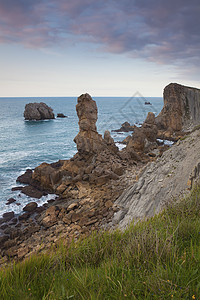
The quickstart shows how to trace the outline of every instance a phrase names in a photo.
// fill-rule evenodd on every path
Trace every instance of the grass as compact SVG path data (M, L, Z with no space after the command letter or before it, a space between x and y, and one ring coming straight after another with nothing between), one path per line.
M131 224L127 230L123 233L118 230L112 232L92 233L90 237L72 244L68 249L62 244L47 254L35 255L20 263L15 264L0 271L0 299L26 300L39 299L43 300L50 299L125 299L200 299L200 187L195 187L188 197L168 206L164 212L146 221L141 221L135 225Z

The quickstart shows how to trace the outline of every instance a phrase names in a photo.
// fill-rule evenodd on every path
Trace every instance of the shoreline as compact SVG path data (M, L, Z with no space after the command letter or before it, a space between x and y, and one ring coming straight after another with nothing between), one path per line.
M7 217L11 220L4 229L4 234L0 239L1 245L0 254L2 258L0 264L8 262L9 258L20 260L28 257L36 251L43 251L63 239L69 244L73 238L77 239L81 236L85 236L94 231L103 230L119 226L123 228L134 218L138 219L151 216L161 210L160 200L153 202L158 183L169 195L169 184L163 185L164 177L174 180L172 174L165 170L165 162L170 165L175 163L176 151L172 160L169 155L182 144L189 148L192 143L193 136L199 136L198 130L191 132L164 126L168 126L169 116L165 105L157 118L153 113L148 113L147 117L141 127L135 127L131 137L125 140L126 146L123 150L119 151L109 131L105 131L103 138L96 130L97 112L96 102L87 93L79 96L76 108L79 119L79 132L74 140L77 145L78 152L69 160L61 160L51 164L43 163L32 171L28 171L20 177L20 182L28 185L24 188L29 195L37 193L39 199L44 193L49 192L57 194L59 198L39 208L35 203L31 203L19 218L20 222L11 216ZM193 184L200 177L200 163L196 165L195 159L188 168L185 173L180 171L180 178L183 173L188 177L186 187L191 188ZM168 152L169 147L158 141L159 138L178 141ZM172 114L170 126L177 126L177 116ZM200 143L196 143L191 150L200 153ZM179 89L176 84L171 84L166 88ZM181 158L176 167L181 170ZM192 173L191 167L196 169L195 177ZM159 174L159 163L162 170ZM192 151L188 159L193 157ZM162 192L159 197L165 197ZM178 102L183 98L176 98ZM135 206L134 201L140 206ZM184 190L182 184L180 190ZM174 106L178 104L173 101ZM184 149L180 153L180 157Z

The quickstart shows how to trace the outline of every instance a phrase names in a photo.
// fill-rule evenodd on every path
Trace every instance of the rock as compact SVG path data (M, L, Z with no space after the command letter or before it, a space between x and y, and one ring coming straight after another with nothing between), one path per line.
M92 99L90 95L86 93L86 94L81 95L78 99L78 104L76 105L76 109L79 120L79 132L77 136L76 136L74 140L77 145L77 149L80 154L82 155L87 154L85 155L90 155L99 151L103 150L106 146L106 144L101 135L98 134L96 126L97 116L97 109L96 102Z
M116 153L119 151L118 147L116 146L114 140L111 136L109 131L108 130L104 132L104 139L106 143L110 150Z
M23 187L24 186L17 186L19 187L14 187L10 190L15 191L21 191Z
M67 116L66 116L62 113L58 113L57 116L57 118L67 118Z
M28 196L31 197L40 199L44 194L43 192L37 189L32 186L25 186L24 188L23 186L22 193L23 193Z
M24 213L18 217L20 221L23 221L28 219L31 215L31 213L30 212L26 212Z
M9 198L11 199L8 199L6 205L9 205L17 201L13 198Z
M199 156L200 150L200 130L196 130L184 140L179 142L163 153L163 155L156 161L148 164L143 170L140 175L139 180L124 190L121 196L116 200L115 205L120 207L120 210L114 215L113 224L118 224L120 228L125 228L134 219L135 222L140 219L147 217L151 217L162 210L166 204L176 199L181 195L182 196L187 192L188 188L191 189L194 184L200 180L200 160Z
M30 184L32 179L32 171L31 169L27 169L25 173L19 176L16 181L24 184ZM22 189L21 186L20 189Z
M52 108L46 105L46 104L42 102L40 103L32 103L26 104L25 108L24 115L25 120L37 120L54 119L55 117Z
M36 202L31 202L27 204L23 209L23 211L31 212L35 211L35 210L37 207L38 206Z
M4 236L0 236L0 248L2 248L5 242L9 239L8 235L2 235Z
M73 203L69 205L67 209L67 211L73 210L78 207L78 203Z
M59 213L59 208L56 206L52 206L46 210L45 216L42 220L42 225L47 228L52 226L57 222L57 218Z
M14 212L12 211L13 212L8 212L3 214L3 219L7 221L12 220L10 219L14 218Z
M25 256L29 251L29 247L23 247L25 248L21 248L17 250L18 259L21 259L25 257Z
M193 88L184 86L176 83L172 83L165 87L164 92L164 106L161 112L156 118L156 122L159 128L163 130L172 130L172 132L186 131L190 130L200 123L200 89Z
M116 130L111 130L114 132L125 132L134 131L134 129L135 127L130 125L130 123L128 122L124 122L121 126L121 128Z

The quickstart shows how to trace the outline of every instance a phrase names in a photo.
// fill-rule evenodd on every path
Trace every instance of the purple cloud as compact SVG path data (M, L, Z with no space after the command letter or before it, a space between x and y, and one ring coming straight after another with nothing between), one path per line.
M172 0L165 1L163 0L125 0L121 1L113 0L75 0L71 1L61 0L17 0L0 0L0 43L20 43L30 47L48 47L60 43L65 43L69 35L74 37L76 40L96 43L101 50L113 53L125 53L130 56L135 57L141 57L153 61L166 64L173 63L179 63L185 60L193 65L199 65L200 61L199 55L200 43L200 37L199 33L200 23L200 4L199 0Z

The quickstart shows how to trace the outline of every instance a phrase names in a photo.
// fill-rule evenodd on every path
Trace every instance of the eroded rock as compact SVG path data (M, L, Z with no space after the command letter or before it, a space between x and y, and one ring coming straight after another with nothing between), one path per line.
M25 120L37 120L54 119L55 117L53 111L53 109L45 104L46 103L41 102L39 103L32 103L26 104L25 108L24 115Z

